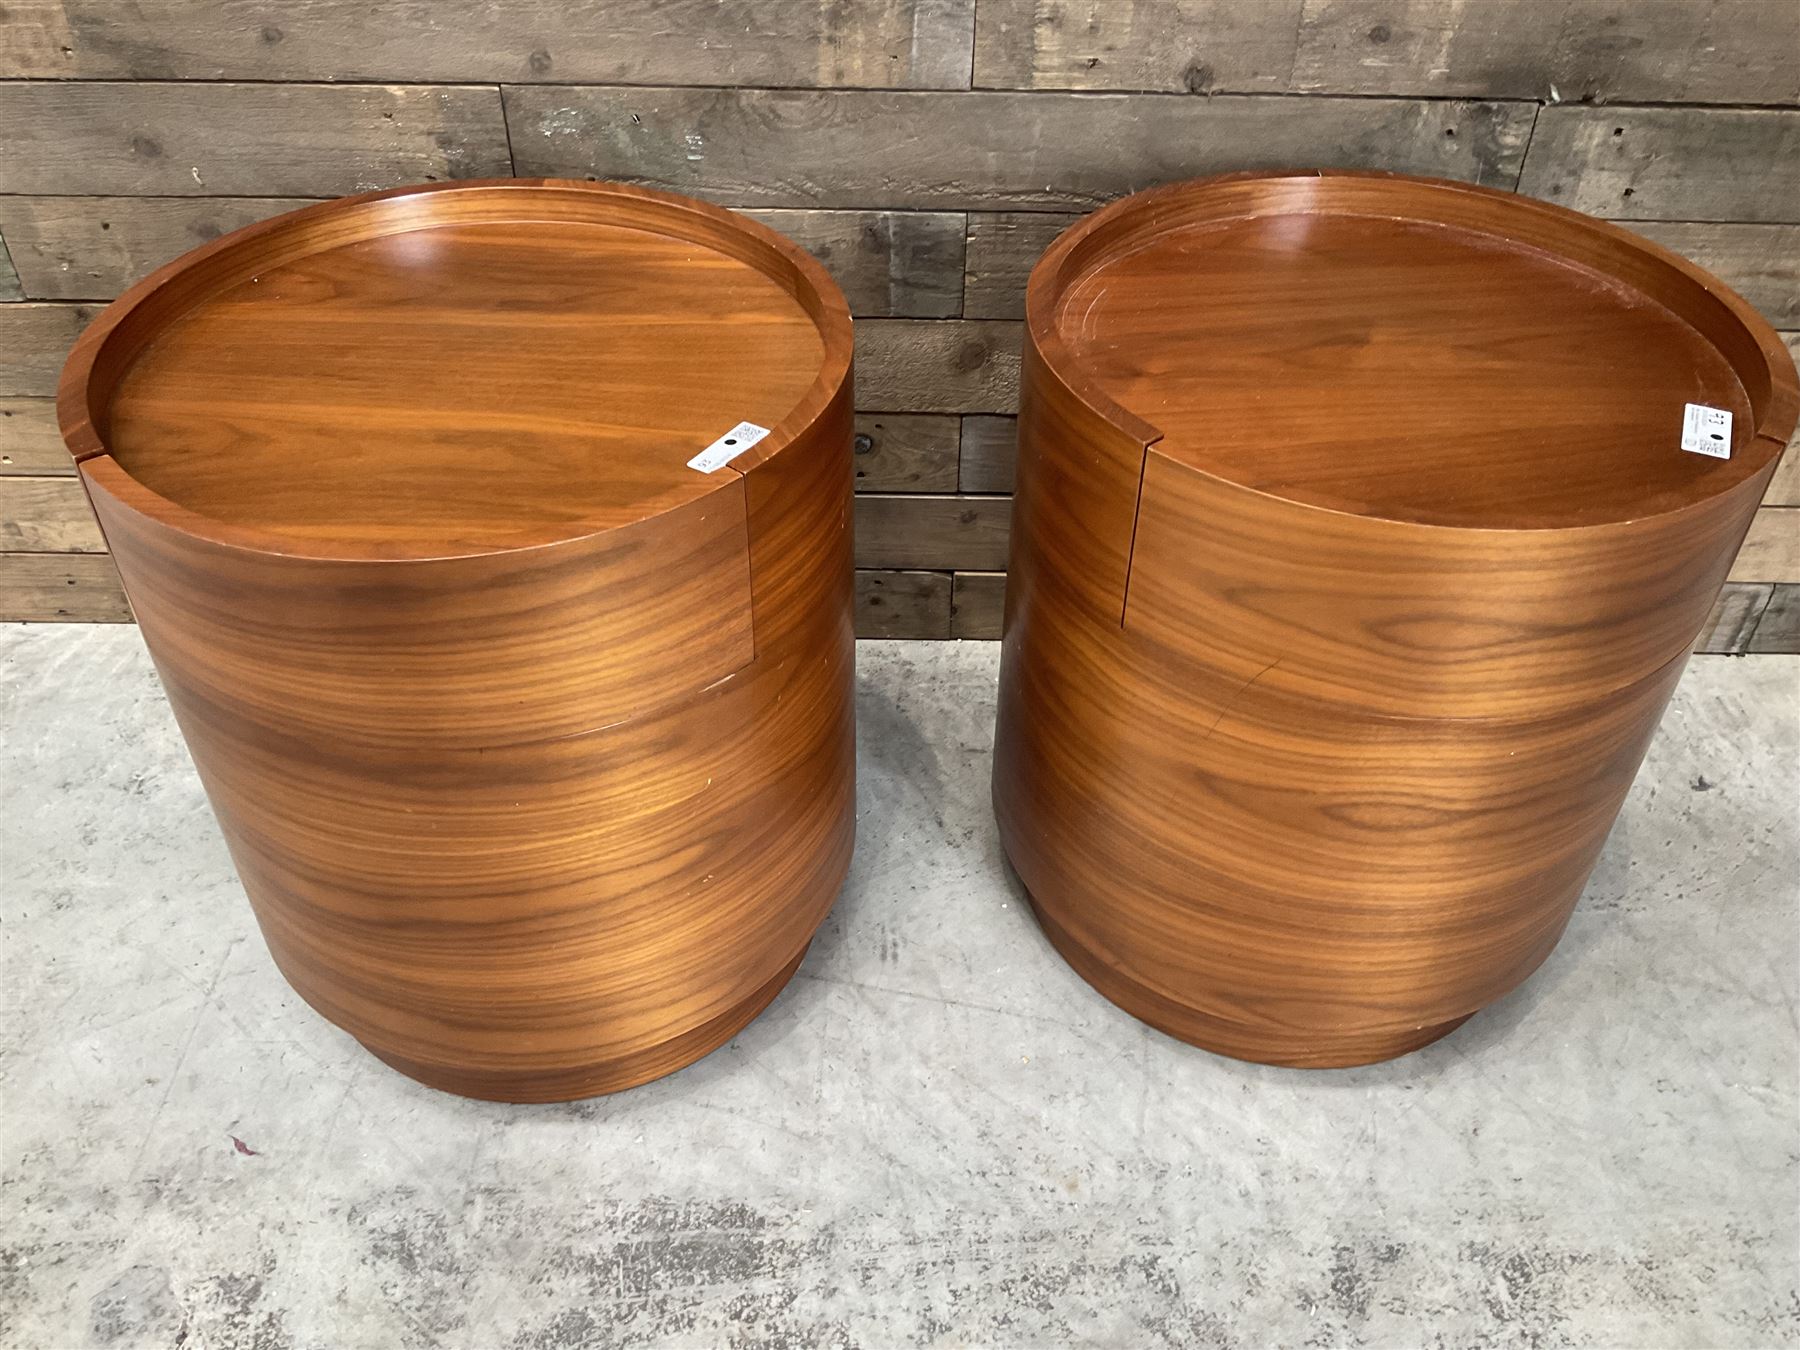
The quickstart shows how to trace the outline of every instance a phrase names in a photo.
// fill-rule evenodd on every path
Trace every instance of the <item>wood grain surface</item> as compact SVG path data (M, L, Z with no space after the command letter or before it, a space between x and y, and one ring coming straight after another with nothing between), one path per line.
M289 197L69 196L0 196L0 234L21 272L24 289L35 299L109 299L168 260L243 225L310 204L310 199ZM773 210L747 213L791 239L823 262L846 296L854 315L952 317L960 311L965 225L961 213Z
M1800 76L1791 55L1800 41L1800 15L1790 5L1766 0L1488 0L1474 7L1461 0L1244 0L1227 6L1186 0L981 0L976 34L975 77L983 87L1059 89L1151 89L1190 93L1283 93L1313 91L1374 95L1469 96L1604 102L1782 103L1800 101Z
M4 229L0 227L0 302L15 302L24 299L25 293L6 247Z
M844 301L815 261L773 232L699 203L612 185L512 181L383 192L250 225L151 275L109 308L76 345L59 395L62 426L276 962L305 999L392 1065L437 1087L506 1101L559 1099L619 1089L678 1068L721 1043L779 992L843 881L853 829L850 329ZM741 419L772 427L768 438L711 474L685 462Z
M1225 1054L1283 1064L1330 1067L1388 1058L1438 1038L1525 978L1555 944L1588 874L1795 423L1800 387L1784 345L1752 309L1695 266L1624 231L1553 207L1466 185L1385 175L1244 175L1147 192L1097 214L1060 238L1033 272L1029 299L994 785L1002 838L1053 943L1102 994L1166 1031ZM1731 458L1692 455L1678 446L1683 401L1736 411Z
M427 22L411 0L287 0L278 7L222 6L214 0L160 0L153 6L120 6L104 0L9 0L6 25L0 29L0 77L44 79L357 80L520 82L708 83L717 76L721 53L728 53L734 83L785 87L842 84L911 88L967 88L969 36L975 0L860 0L855 4L767 4L757 0L672 5L663 0L608 0L602 5L516 0L503 7L480 0L433 0Z
M857 636L873 638L951 637L952 605L952 578L941 572L917 570L858 570L856 578Z
M952 493L956 491L962 427L959 418L947 415L866 413L856 417L854 448L857 492L915 492Z
M1012 411L1017 401L1021 329L1020 324L961 320L910 322L876 320L858 323L855 337L859 376L859 398L867 408L954 413L995 413Z
M1629 229L1690 259L1725 281L1777 328L1791 329L1800 324L1800 225L1693 221L1631 221ZM969 213L963 315L968 318L1023 319L1027 277L1046 248L1080 217L1053 212Z
M856 500L858 562L876 568L913 568L946 561L960 569L981 570L1003 567L1007 551L1009 499L945 496L859 496Z
M958 484L961 490L970 493L1010 494L1014 488L1017 447L1017 418L1009 416L971 415L963 417Z
M63 362L81 331L99 311L99 306L68 303L0 303L0 396L53 395Z
M1800 651L1800 584L1784 583L1773 586L1768 600L1758 620L1756 628L1745 645L1745 650L1754 653L1774 653L1791 654Z
M112 559L103 553L0 553L0 585L14 598L8 616L15 622L129 622L133 618Z
M291 85L50 82L0 83L0 126L7 127L7 153L0 157L0 193L59 194L326 196L407 182L491 177L512 171L500 94L490 86Z
M518 172L662 184L734 206L836 206L977 210L1082 210L1155 183L1228 168L1315 163L1353 165L1377 162L1399 169L1513 187L1536 110L1519 103L1353 99L1170 98L1158 95L994 92L915 93L509 85L503 92Z
M965 639L995 640L1001 638L1003 629L1003 612L1006 578L1003 572L957 572L954 576L952 619L951 630L953 636Z
M1597 107L1562 105L1542 110L1519 181L1520 191L1580 210L1621 220L1709 220L1755 222L1792 221L1800 198L1800 109L1730 109Z
M1770 583L1728 582L1722 589L1718 602L1702 629L1694 650L1698 653L1724 654L1746 651L1772 596L1774 585Z
M0 476L24 475L35 476L74 476L75 469L61 440L56 420L54 400L46 398L0 398Z

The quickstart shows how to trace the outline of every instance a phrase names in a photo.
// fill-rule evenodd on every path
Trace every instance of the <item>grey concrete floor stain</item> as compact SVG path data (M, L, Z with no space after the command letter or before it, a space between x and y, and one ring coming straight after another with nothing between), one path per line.
M268 959L134 629L7 626L0 641L0 1345L240 1347L939 1346L1775 1346L1800 1344L1800 825L1800 663L1781 657L1695 659L1561 947L1530 983L1441 1043L1388 1066L1311 1075L1220 1060L1143 1028L1089 991L1047 948L1000 853L987 800L996 646L865 642L859 650L859 847L851 879L792 986L732 1044L680 1074L628 1094L565 1106L512 1108L431 1093L377 1064L288 993Z

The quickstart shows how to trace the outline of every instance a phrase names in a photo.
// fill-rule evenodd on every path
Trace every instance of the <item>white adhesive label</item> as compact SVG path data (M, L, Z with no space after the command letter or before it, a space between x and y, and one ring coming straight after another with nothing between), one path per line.
M736 425L687 462L690 468L707 473L711 473L724 466L739 455L759 442L769 434L768 428L745 421Z
M1681 449L1723 459L1729 459L1731 454L1732 412L1688 402L1685 406L1681 440Z

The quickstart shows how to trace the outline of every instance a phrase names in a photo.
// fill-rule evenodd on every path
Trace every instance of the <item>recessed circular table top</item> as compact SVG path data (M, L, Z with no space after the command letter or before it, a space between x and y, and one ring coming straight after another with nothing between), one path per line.
M1646 260L1668 256L1619 230L1519 199L1372 177L1260 178L1258 199L1235 203L1221 190L1206 209L1165 217L1135 201L1137 236L1098 246L1108 227L1104 212L1083 226L1096 241L1088 266L1072 260L1043 319L1060 339L1063 366L1158 433L1160 454L1270 495L1359 515L1437 525L1530 529L1592 524L1658 514L1727 488L1758 471L1777 447L1753 447L1756 410L1730 359L1683 312L1708 301L1703 280ZM1733 458L1716 459L1681 449L1684 406L1692 401L1733 414Z
M167 303L95 417L107 452L136 484L201 517L320 544L425 554L626 525L713 491L721 481L686 462L742 420L775 428L819 382L826 351L819 320L796 295L786 241L750 221L662 197L562 184L503 181L328 205L234 235L220 257L183 260L193 283Z

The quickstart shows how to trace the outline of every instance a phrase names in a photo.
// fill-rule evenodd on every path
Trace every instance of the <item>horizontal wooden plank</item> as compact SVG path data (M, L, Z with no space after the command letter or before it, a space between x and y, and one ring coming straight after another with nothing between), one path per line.
M1009 416L975 415L963 418L958 488L963 493L1013 493L1017 452L1017 418Z
M15 302L0 305L0 396L54 394L63 361L79 333L100 309L97 305Z
M1764 496L1764 505L1800 506L1800 428L1797 428L1790 441ZM1800 332L1782 333L1790 355L1800 364Z
M1800 327L1800 224L1737 224L1698 222L1643 222L1630 225L1636 232L1702 265L1737 291L1777 327ZM1800 213L1800 197L1793 205Z
M35 299L109 300L156 267L228 231L307 204L306 198L102 197L0 196L0 233L8 239L26 294Z
M855 338L858 400L864 408L928 412L1013 412L1017 404L1022 328L1016 323L957 320L869 320L857 324Z
M949 415L865 413L855 417L855 484L857 492L923 492L954 493L957 489L957 472L960 432L960 419Z
M1748 651L1757 653L1800 654L1800 582L1774 585L1747 647Z
M991 571L1005 568L1010 508L1010 498L930 495L896 496L863 495L856 499L855 529L858 567L912 569L917 568Z
M0 476L74 476L74 465L62 441L56 418L55 401L49 398L0 398Z
M943 572L858 570L855 581L855 631L857 638L945 638L950 635L952 586L950 574Z
M1362 99L1223 97L1191 100L1152 94L960 93L510 86L504 91L516 161L520 174L611 178L669 188L740 206L1083 210L1142 187L1224 169L1305 165L1327 167L1373 166L1513 186L1535 110L1530 104Z
M1294 88L1348 93L1535 98L1603 103L1628 100L1741 104L1800 101L1800 80L1793 57L1800 35L1796 8L1766 0L1568 0L1486 0L1478 6L1459 0L1307 0L1296 40Z
M1039 257L1062 231L1082 217L1069 213L1010 212L1006 213L972 213L968 218L964 315L971 318L1023 319L1025 291L1029 276Z
M607 0L603 6L560 0L435 0L424 10L413 0L285 0L279 5L220 4L217 0L158 0L153 4L120 4L113 0L7 0L8 17L0 41L0 77L466 82L718 83L728 70L730 82L741 85L966 88L975 0L858 0L853 5L735 0L669 4L666 0Z
M961 312L964 259L965 218L961 213L864 211L754 210L746 213L781 231L819 259L843 289L853 314L860 316L951 317Z
M963 639L999 639L1002 635L1005 586L1005 574L997 572L957 572L954 577L951 625L951 636Z
M106 551L106 546L78 479L71 477L38 478L0 477L0 552L70 553Z
M980 0L975 45L975 81L982 87L1284 93L1314 91L1343 94L1737 103L1791 103L1799 99L1800 8L1777 0L1481 0L1242 0L1227 4L1187 0Z
M25 297L15 266L12 261L4 225L0 223L0 302L13 302Z
M1741 293L1780 328L1800 325L1800 224L1754 224L1652 221L1626 223L1638 233L1701 264ZM1025 286L1036 261L1062 230L1081 217L1050 212L971 213L968 218L964 315L973 318L1023 318Z
M987 88L1282 93L1292 90L1301 0L1234 0L1229 4L1166 0L981 0L977 16L974 56L974 83Z
M1730 581L1800 583L1800 507L1764 507L1757 512L1729 575Z
M1717 654L1744 652L1774 588L1770 583L1731 582L1726 584L1693 648L1693 652Z
M512 171L499 93L494 87L428 86L48 82L0 85L0 126L6 127L7 152L0 156L0 192L23 194L333 196L410 182L508 175Z
M1545 108L1538 119L1519 184L1522 192L1593 214L1625 220L1677 220L1789 222L1800 213L1800 110L1561 105Z
M0 232L15 251L24 292L33 299L109 299L159 265L230 230L307 204L310 198L84 197L25 195L0 197ZM795 240L825 264L844 291L854 313L861 315L953 316L960 310L965 226L961 213L779 210L748 213Z
M113 560L106 554L0 554L0 621L129 622L132 618Z

